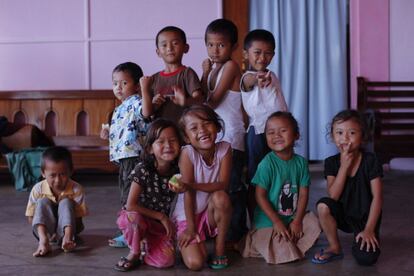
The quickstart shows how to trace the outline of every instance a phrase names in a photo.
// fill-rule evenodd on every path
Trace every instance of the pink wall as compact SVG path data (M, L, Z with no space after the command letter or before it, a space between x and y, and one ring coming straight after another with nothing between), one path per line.
M394 81L414 81L414 15L414 1L410 0L392 0L390 3L390 79Z
M155 34L165 25L176 25L186 32L191 51L184 57L184 64L193 67L197 72L201 73L201 61L207 56L204 44L204 30L209 22L222 16L222 1L186 0L165 1L161 0L75 0L67 1L45 0L1 0L0 5L0 90L51 89L107 89L111 87L111 71L118 63L132 61L140 64L146 74L151 74L163 69L163 62L155 55Z
M350 43L351 65L351 107L356 109L357 97L357 90L356 77L363 76L369 79L379 81L388 81L390 76L389 67L389 0L350 0Z

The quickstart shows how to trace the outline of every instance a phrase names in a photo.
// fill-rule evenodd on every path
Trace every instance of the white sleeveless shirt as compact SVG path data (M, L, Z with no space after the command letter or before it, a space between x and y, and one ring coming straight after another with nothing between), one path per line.
M245 151L245 145L244 140L245 132L242 109L242 99L241 92L234 91L229 89L224 96L220 104L214 109L217 114L221 117L225 124L224 131L224 137L222 132L219 133L217 137L217 141L222 140L230 143L232 148L241 151ZM215 89L218 85L222 76L224 65L218 72L216 84L212 90L210 87L211 71L208 77L207 81L208 85L209 95L213 94Z
M255 74L258 72L252 71L246 71L243 75L241 79L241 93L243 106L249 118L249 123L248 130L252 125L255 129L255 134L259 134L264 133L265 125L267 119L273 112L280 111L288 111L287 105L285 101L279 80L276 75L272 71L271 74L272 80L270 85L261 89L258 85L255 85L251 91L244 91L242 83L244 77L248 74Z

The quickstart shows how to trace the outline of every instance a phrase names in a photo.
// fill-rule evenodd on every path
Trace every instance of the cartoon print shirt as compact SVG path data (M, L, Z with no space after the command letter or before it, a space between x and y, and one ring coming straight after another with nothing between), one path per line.
M145 122L141 112L142 108L142 101L140 95L134 94L123 101L120 105L116 107L113 113L110 126L109 141L110 161L116 162L120 159L140 156L142 151L142 146L139 141L145 136L148 126Z
M299 192L300 187L307 187L310 183L310 178L307 160L301 156L296 154L289 160L285 161L279 158L274 152L269 152L260 163L251 184L259 186L267 191L268 200L286 226L293 220L296 212ZM257 206L254 215L253 223L255 228L273 227L273 225L271 221L259 206Z

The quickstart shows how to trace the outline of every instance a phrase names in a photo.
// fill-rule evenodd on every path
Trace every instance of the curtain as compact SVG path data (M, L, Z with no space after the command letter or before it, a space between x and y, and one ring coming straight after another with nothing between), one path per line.
M336 148L327 135L328 125L333 116L339 111L347 107L347 62L346 35L347 13L347 0L250 0L250 30L261 28L269 30L274 34L276 41L276 53L269 68L278 74L289 109L299 122L301 137L297 144L295 151L311 160L322 160L336 152Z

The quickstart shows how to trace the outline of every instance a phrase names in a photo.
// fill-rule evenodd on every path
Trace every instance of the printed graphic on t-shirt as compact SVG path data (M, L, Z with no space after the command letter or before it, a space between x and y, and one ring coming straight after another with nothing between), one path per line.
M163 87L158 89L158 94L161 94L162 96L170 98L174 96L174 92L171 87Z
M280 192L279 199L279 208L278 213L281 215L286 216L290 216L294 214L296 210L298 197L297 194L297 186L296 184L292 184L291 181L285 181L282 187L282 191Z

